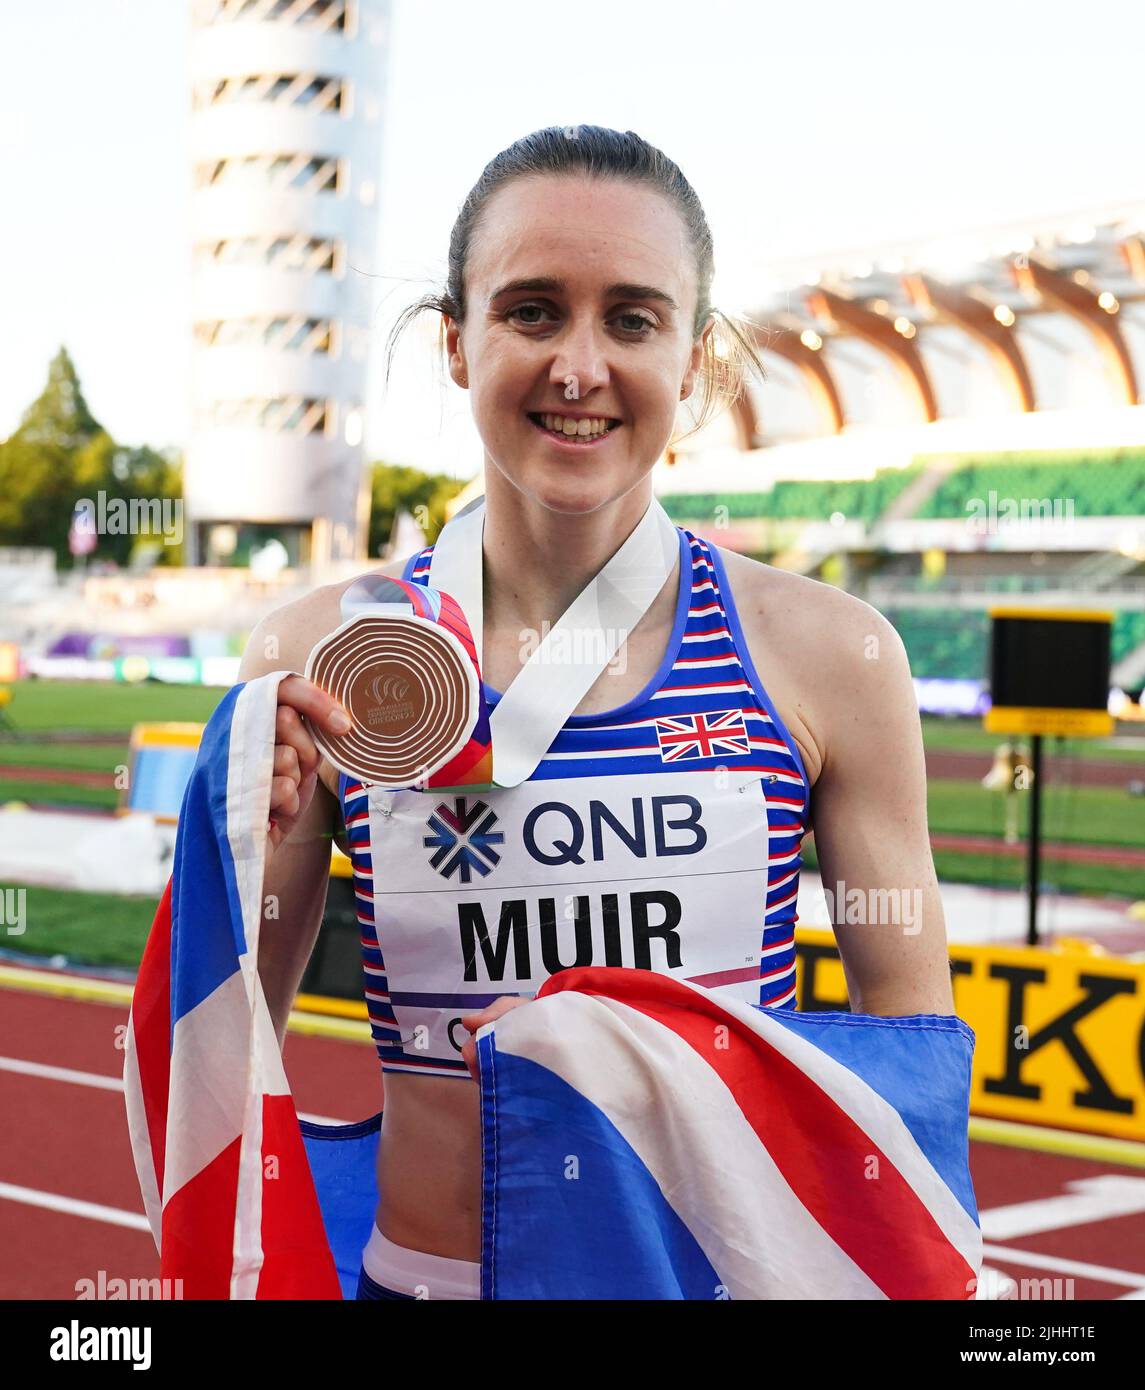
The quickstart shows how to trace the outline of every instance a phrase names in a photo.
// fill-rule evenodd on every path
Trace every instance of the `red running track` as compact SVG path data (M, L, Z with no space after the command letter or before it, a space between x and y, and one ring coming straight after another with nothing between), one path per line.
M121 1082L126 1008L0 988L0 1112L9 1118L0 1136L0 1299L75 1298L80 1280L157 1278L159 1262L144 1218L128 1140ZM985 1285L997 1294L1009 1291L1002 1279L1061 1281L1037 1286L1042 1296L1084 1299L1145 1298L1145 1171L995 1145L972 1145L972 1169L987 1242ZM379 1071L372 1046L290 1034L284 1051L287 1071L300 1112L353 1121L377 1112L382 1098ZM36 1070L42 1066L81 1074L62 1078Z

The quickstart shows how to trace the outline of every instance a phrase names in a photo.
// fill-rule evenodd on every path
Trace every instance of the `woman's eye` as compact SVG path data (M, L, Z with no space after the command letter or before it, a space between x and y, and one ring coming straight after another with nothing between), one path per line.
M539 316L534 318L518 318L526 326L536 326L543 322L542 316L547 312L544 307L538 304L521 304L510 311L508 317L512 318L533 313Z
M635 312L629 312L620 315L613 321L623 326L623 331L633 333L642 333L650 331L656 326L646 315Z
M519 304L508 311L506 318L526 327L539 327L552 320L557 316L545 305L534 303ZM645 336L656 328L656 324L645 314L635 311L630 311L616 316L610 321L619 327L621 332L627 336Z

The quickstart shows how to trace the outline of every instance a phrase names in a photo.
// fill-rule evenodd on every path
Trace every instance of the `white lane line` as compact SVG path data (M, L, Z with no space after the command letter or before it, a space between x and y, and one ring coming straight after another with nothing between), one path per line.
M0 1056L0 1072L8 1072L123 1093L124 1085L122 1077L110 1076L75 1070L27 1060ZM344 1124L349 1122L331 1117L300 1112L299 1119L318 1124L333 1126Z
M6 1057L0 1057L0 1071L3 1071L109 1090L123 1091L123 1079L119 1077L80 1071L26 1060Z
M1064 1274L1093 1279L1145 1290L1145 1274L1056 1257L1040 1253L1015 1249L991 1243L983 1244L983 1255L998 1263L1022 1265L1037 1269L1044 1269Z
M43 1192L21 1186L0 1182L0 1200L8 1200L123 1227L149 1232L150 1228L146 1217L142 1214L71 1198L58 1194Z
M1145 1212L1145 1178L1113 1174L1067 1182L1063 1193L1046 1198L1017 1203L984 1211L979 1215L984 1238L1001 1241Z

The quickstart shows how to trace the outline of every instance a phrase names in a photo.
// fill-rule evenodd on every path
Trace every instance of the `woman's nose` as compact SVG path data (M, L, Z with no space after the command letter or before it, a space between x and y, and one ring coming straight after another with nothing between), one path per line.
M551 381L564 387L566 399L577 399L596 388L608 386L609 374L606 346L592 327L584 326L570 329L566 334L562 334L552 365Z

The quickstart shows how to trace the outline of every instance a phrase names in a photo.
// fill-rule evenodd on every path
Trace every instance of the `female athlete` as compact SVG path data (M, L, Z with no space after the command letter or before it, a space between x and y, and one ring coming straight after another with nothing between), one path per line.
M674 929L624 915L624 962L670 972L690 951L704 980L742 977L747 929L754 1003L794 1006L794 926L800 843L812 820L823 884L833 889L835 924L852 1010L869 1014L953 1013L942 909L929 845L921 727L904 648L892 625L871 607L837 588L754 561L680 530L679 560L661 591L570 717L528 784L512 793L604 808L599 850L622 889L636 833L652 835L650 804L658 789L724 765L759 769L768 821L762 839L767 900L738 907L709 886L706 912L692 897ZM483 677L491 702L509 687L533 645L622 545L651 504L651 470L672 439L680 403L701 389L700 425L758 363L747 337L710 303L713 245L701 203L673 161L632 133L587 126L541 130L513 144L489 164L462 207L451 237L446 290L410 306L397 328L426 308L439 312L449 374L470 396L485 458ZM398 978L407 959L400 917L381 911L388 884L371 876L371 852L385 859L386 809L321 758L299 715L338 731L339 706L301 675L280 683L265 892L277 895L281 917L263 928L259 969L280 1040L323 915L333 833L352 856L360 896L369 1007L386 1079L376 1228L364 1255L359 1298L479 1297L480 1122L468 1035L533 993L549 972L539 950L510 983L489 938L469 947L484 970L500 962L505 997L447 1022L451 1047L419 1054L397 998L457 985L450 961L425 964L425 979ZM239 675L243 681L283 667L300 672L313 645L339 625L342 584L326 586L268 616L251 636ZM603 876L586 846L555 869L554 901ZM444 877L438 898L447 937L465 887ZM425 583L428 550L379 572ZM694 815L726 816L717 779L708 778ZM560 836L551 836L540 858L560 862ZM713 729L717 742L689 744L688 733ZM884 912L888 903L916 905L918 911ZM622 890L612 899L616 913L628 913Z

